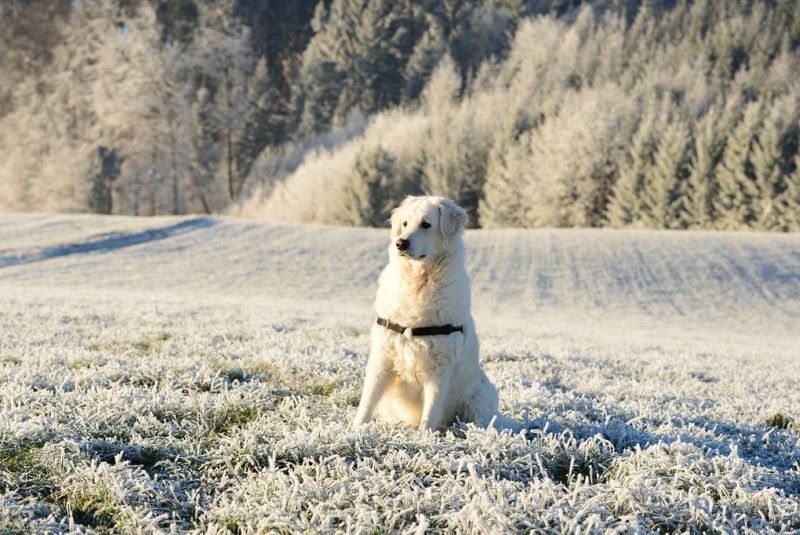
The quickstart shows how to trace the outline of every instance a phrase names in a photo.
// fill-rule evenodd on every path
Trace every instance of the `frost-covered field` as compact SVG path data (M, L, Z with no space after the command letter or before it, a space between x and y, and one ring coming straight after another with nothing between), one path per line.
M483 362L499 388L505 413L527 423L528 431L517 436L472 428L454 428L442 435L371 425L357 432L350 431L366 355L375 280L384 262L385 231L274 225L215 218L157 219L0 215L0 532L117 531L351 531L586 532L667 531L788 532L800 530L800 413L800 235L617 232L613 231L477 231L466 236Z

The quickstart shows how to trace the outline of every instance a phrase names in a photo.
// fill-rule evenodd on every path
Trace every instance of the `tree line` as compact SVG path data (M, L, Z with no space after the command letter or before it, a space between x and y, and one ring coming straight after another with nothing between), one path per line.
M384 224L390 209L408 193L448 194L470 210L473 225L485 227L606 226L620 227L800 230L799 82L800 4L792 0L662 1L492 0L335 0L284 2L245 0L3 0L0 46L0 209L79 211L146 215L167 213L224 212L275 220L375 226Z

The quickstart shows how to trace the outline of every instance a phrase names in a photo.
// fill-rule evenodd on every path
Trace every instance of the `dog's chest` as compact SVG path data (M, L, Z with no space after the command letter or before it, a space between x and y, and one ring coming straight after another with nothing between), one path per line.
M407 384L416 385L421 385L429 378L441 375L443 369L452 363L455 358L455 349L449 341L443 340L436 341L430 337L409 339L402 335L392 336L392 344L389 352L395 374L398 379Z

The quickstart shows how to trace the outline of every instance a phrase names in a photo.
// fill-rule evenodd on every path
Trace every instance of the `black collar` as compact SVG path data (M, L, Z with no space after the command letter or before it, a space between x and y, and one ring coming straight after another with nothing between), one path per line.
M450 324L445 325L424 327L419 327L411 328L411 336L417 336L442 335L448 335L457 332L463 332L463 327ZM377 320L377 324L395 332L402 334L406 331L407 328L390 320L378 317Z

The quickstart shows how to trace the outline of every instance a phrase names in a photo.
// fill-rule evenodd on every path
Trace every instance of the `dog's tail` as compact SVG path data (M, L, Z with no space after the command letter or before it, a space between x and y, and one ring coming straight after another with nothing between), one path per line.
M523 425L516 421L499 413L498 413L491 419L490 425L499 431L502 430L510 430L514 435L523 429Z

